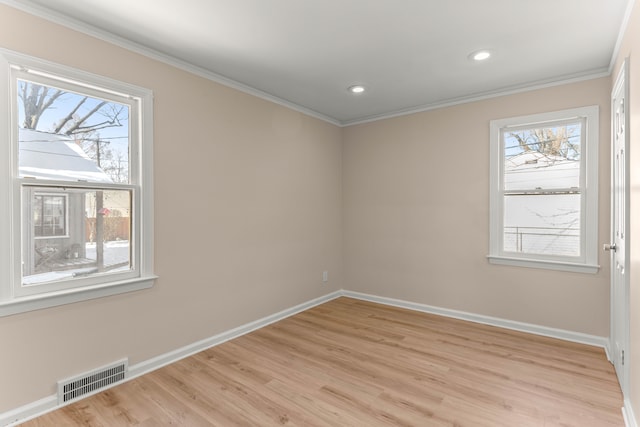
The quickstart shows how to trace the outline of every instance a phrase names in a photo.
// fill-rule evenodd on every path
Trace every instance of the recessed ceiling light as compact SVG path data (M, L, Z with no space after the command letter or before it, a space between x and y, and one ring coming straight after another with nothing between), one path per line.
M491 52L487 50L482 50L474 52L468 56L475 61L482 61L487 59L491 56Z
M364 92L365 91L365 87L361 85L353 85L348 88L348 91L354 94L360 94Z

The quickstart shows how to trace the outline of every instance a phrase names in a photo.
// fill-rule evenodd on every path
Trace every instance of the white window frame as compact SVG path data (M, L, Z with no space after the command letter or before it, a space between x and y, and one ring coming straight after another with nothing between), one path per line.
M0 317L40 309L149 288L157 277L153 274L153 95L150 90L0 48L0 101L0 149ZM21 198L22 188L27 186L46 187L66 184L62 182L18 177L18 137L16 103L16 79L26 74L37 80L52 79L64 87L90 94L95 93L107 96L126 97L138 113L131 114L130 185L134 195L132 203L132 269L122 274L106 274L70 280L26 289L22 284L22 238L23 216ZM109 184L82 183L65 183L70 187L103 189L108 188Z
M558 111L490 121L490 251L488 257L490 263L506 265L586 273L598 273L598 157L599 119L599 106L588 106ZM581 205L581 226L580 230L581 252L579 257L543 255L508 252L503 250L504 222L504 143L502 136L503 129L527 126L545 125L551 122L560 122L576 118L585 119L584 131L585 136L581 152L581 174L580 183Z

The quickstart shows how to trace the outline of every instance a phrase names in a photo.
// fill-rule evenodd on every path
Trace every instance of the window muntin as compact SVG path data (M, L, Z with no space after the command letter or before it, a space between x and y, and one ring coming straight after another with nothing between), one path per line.
M597 270L597 107L587 107L550 113L491 121L491 236L489 260L493 263L593 272Z
M152 136L153 130L152 93L145 89L10 51L0 49L0 95L11 102L0 105L0 134L3 142L0 146L0 253L0 316L147 288L153 286L153 230L152 193L153 163ZM33 85L39 85L51 91L63 91L58 100L74 105L74 109L51 119L49 110L40 116L39 128L26 129L27 108L20 106L20 93L29 93ZM36 236L39 218L36 194L47 194L66 199L65 236ZM90 241L91 227L95 228L101 215L105 215L103 236L113 236L99 248L98 242ZM42 254L47 255L49 277L36 276L32 268ZM94 263L88 271L73 267L73 259ZM118 226L121 231L117 239L105 228ZM103 208L96 207L99 193L103 195ZM119 262L113 262L112 252L117 246ZM78 132L69 132L72 126L82 130L83 138L79 138ZM84 206L76 200L78 195L85 199ZM101 107L111 107L111 113L102 111ZM122 112L117 118L113 116L115 109ZM120 129L120 134L113 133L111 127ZM85 236L75 233L82 228ZM64 110L64 102L56 109ZM54 127L62 122L60 129Z

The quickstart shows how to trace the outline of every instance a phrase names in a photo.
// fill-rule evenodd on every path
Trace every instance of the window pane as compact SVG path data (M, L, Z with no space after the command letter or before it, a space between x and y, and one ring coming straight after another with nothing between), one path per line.
M33 215L34 233L35 237L47 237L62 236L66 235L66 217L67 213L66 204L66 195L39 194L34 192L33 207Z
M25 204L23 208L25 222L23 228L23 285L32 285L119 271L129 271L132 267L130 243L131 239L131 205L132 195L130 190L109 190L46 188L42 187L23 186ZM61 224L67 224L65 232L60 235L47 233L58 232ZM45 205L47 200L54 201L49 206ZM66 218L60 218L61 211Z
M550 255L572 256L576 257L580 256L580 207L581 199L580 194L554 194L550 195L505 195L504 202L504 252Z
M580 168L581 122L559 126L530 128L516 131L504 130L502 134L504 141L504 190L525 190L567 188L578 188L580 184Z
M19 177L75 181L129 183L129 114L129 105L57 88L34 82L17 79L18 101Z

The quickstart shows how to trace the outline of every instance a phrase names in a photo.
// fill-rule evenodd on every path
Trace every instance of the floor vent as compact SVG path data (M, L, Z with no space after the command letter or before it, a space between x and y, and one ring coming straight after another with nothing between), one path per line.
M58 404L62 404L71 401L120 381L125 378L128 367L128 360L124 359L108 366L62 381L58 381Z

